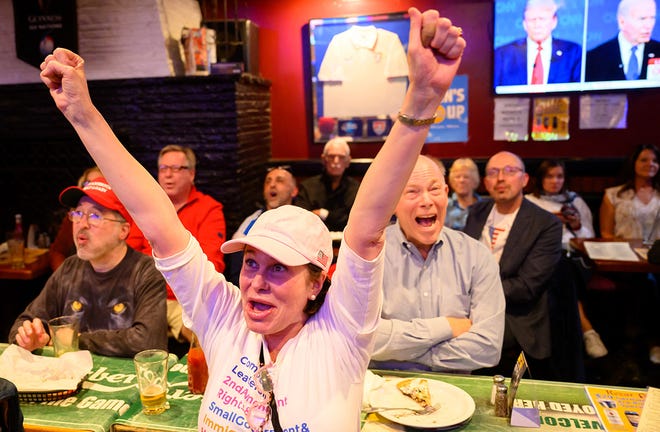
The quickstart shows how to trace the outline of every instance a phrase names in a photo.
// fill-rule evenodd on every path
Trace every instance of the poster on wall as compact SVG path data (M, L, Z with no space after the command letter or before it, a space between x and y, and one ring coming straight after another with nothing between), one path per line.
M627 114L628 108L627 95L623 94L611 94L607 95L584 95L580 96L580 118L579 125L580 129L625 129L627 126Z
M390 130L406 91L408 70L406 56L409 28L407 13L399 12L386 14L366 15L351 17L311 19L309 23L310 51L310 67L314 142L324 142L335 136L351 136L354 142L367 141L382 141Z
M426 142L467 142L468 138L468 75L456 75L451 85L437 110L436 114L438 121L431 126Z
M76 52L78 51L77 11L75 0L13 0L15 35L17 58L33 66L38 68L45 57L57 47L64 47Z
M513 142L518 141L527 141L529 136L528 130L529 126L529 111L531 102L530 98L508 98L495 98L494 113L494 130L493 139Z
M548 141L569 140L569 107L570 97L551 97L549 98L534 98L532 133L531 133L533 140L540 141Z

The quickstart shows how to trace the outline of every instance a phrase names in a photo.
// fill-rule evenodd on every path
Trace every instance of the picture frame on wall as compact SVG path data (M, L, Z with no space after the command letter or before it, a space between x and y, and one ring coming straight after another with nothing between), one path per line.
M528 0L493 0L493 93L499 95L517 95L556 92L575 92L623 90L642 90L660 87L660 26L656 25L656 6L653 2L623 3L619 0L609 0L589 1L585 0L563 1L546 2L538 2L527 10ZM533 66L537 63L527 54L535 50L527 45L534 42L529 34L546 37L539 45L538 56L545 48L548 58L542 62L546 67L544 78L536 82L532 79Z
M311 118L314 143L323 143L336 136L350 137L353 142L383 141L390 130L403 100L408 83L407 77L408 71L406 56L409 30L409 18L407 12L391 13L332 18L317 18L309 21L309 38Z

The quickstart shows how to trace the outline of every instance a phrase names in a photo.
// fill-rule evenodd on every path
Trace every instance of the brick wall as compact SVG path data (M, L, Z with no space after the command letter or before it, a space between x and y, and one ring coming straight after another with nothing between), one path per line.
M227 232L229 237L245 216L254 210L254 203L260 199L264 171L271 154L270 82L244 73L243 77L224 76L161 78L92 81L89 85L93 100L120 139L134 156L155 176L158 151L166 144L188 145L196 152L198 160L196 183L200 190L209 194L223 203L227 220ZM65 211L57 202L58 193L65 187L74 184L84 169L93 164L72 128L56 108L43 84L0 85L0 188L4 195L0 211L0 223L3 233L12 227L14 213L23 213L25 225L35 223L53 235Z

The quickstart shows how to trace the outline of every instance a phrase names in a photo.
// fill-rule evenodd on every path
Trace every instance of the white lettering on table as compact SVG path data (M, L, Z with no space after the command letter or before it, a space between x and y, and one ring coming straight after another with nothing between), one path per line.
M113 410L119 412L128 408L128 404L125 401L117 399L101 399L94 396L89 396L84 398L78 403L77 407L82 408L98 410L106 410L104 409Z
M135 374L111 374L107 372L108 368L106 367L101 367L86 379L88 381L95 382L102 381L106 381L112 383L117 383L132 384L136 382L135 380L136 376Z

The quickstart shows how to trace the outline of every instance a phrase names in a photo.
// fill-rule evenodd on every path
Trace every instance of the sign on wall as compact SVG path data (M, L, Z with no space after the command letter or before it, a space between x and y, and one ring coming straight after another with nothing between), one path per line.
M567 140L570 138L569 133L569 122L570 118L569 111L570 98L566 97L553 97L549 98L534 98L532 133L531 134L533 140L540 141L548 141Z
M468 75L456 75L453 81L436 113L440 121L431 126L426 142L467 142L468 138Z
M531 102L530 98L504 98L500 97L494 99L494 126L493 139L515 142L518 141L527 141L529 136L528 127L529 129L529 111Z
M15 27L15 36L17 57L29 64L38 68L45 57L58 47L64 47L76 52L78 51L78 41L76 5L76 0L13 0L13 4Z

